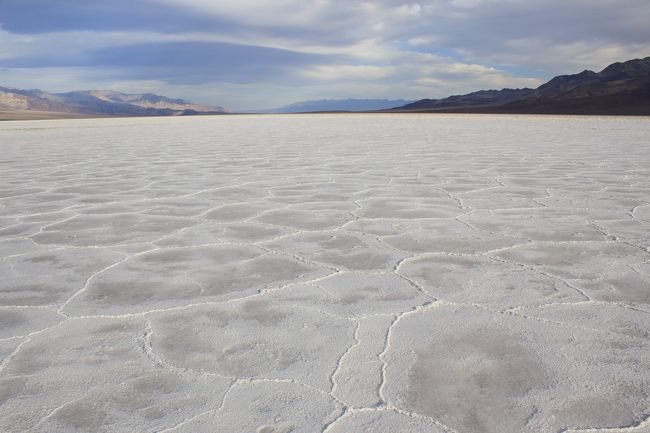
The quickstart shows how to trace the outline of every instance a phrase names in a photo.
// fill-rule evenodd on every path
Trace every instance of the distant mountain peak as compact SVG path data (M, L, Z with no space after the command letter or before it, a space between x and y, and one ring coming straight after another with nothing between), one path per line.
M441 99L423 99L395 109L401 111L411 111L525 113L590 114L627 114L650 115L650 57L611 64L599 72L584 69L581 73L556 76L536 89L505 89L473 92L465 95L457 95Z
M38 89L24 90L0 87L0 110L7 110L56 112L91 115L142 116L161 116L195 114L219 114L227 112L223 107L205 105L195 103L181 99L175 99L151 93L135 94L128 94L110 90L89 90L60 93L49 93Z
M497 106L532 94L533 90L528 88L518 89L505 88L500 90L481 90L463 95L453 95L446 98L438 99L425 99L411 103L399 108L407 110L432 109L465 108L470 108L478 106L486 107L491 106Z
M411 101L405 100L375 99L360 99L349 98L345 99L326 99L301 101L271 110L264 110L265 112L274 113L294 113L317 112L352 112L381 110L409 103Z

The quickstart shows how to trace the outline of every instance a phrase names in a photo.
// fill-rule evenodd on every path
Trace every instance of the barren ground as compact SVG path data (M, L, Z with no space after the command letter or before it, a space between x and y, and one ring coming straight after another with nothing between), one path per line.
M650 431L650 133L649 118L548 117L462 115L300 115L2 122L0 131L0 432L142 432L515 433L566 432L637 433Z

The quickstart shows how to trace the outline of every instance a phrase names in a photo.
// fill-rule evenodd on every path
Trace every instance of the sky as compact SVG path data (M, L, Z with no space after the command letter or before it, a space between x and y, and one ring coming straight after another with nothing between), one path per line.
M365 98L409 99L436 98L477 90L510 87L535 87L557 74L577 73L585 69L600 70L612 62L650 56L650 0L434 0L414 2L389 0L0 0L0 86L35 88L58 92L87 89L106 89L134 93L150 92L226 107L233 110L272 108L298 101L313 99Z

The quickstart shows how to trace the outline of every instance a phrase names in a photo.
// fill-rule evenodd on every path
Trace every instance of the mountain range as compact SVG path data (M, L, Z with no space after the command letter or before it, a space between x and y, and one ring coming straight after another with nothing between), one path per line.
M222 114L227 111L222 107L199 104L180 99L174 99L149 93L141 94L129 94L112 91L99 90L79 91L63 93L49 93L38 89L30 90L24 90L0 87L0 111L19 112L49 112L96 116L160 116L206 114Z
M600 72L586 70L578 74L557 76L535 89L517 89L485 90L462 95L456 95L441 99L424 99L388 110L402 112L458 112L532 114L592 114L615 115L650 115L650 57L611 64Z
M297 113L320 112L356 112L382 110L404 105L413 102L408 100L370 99L325 99L321 100L312 100L297 102L292 104L269 110L258 111L256 112L275 113Z
M402 100L372 99L315 100L299 102L271 110L255 111L261 113L354 112L452 112L530 114L592 114L615 115L650 115L650 57L611 64L600 72L586 70L577 74L557 76L535 89L527 88L517 89L485 90L439 99L424 99L413 102ZM180 99L175 99L149 93L131 94L102 90L77 91L64 93L50 93L40 90L22 90L4 87L0 87L0 119L83 116L166 116L208 114L223 114L228 111L222 107L199 104Z

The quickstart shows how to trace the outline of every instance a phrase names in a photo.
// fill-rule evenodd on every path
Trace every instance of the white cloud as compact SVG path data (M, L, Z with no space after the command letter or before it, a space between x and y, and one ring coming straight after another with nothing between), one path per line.
M577 72L586 68L599 69L612 62L650 55L650 27L646 24L650 3L646 0L591 1L529 0L434 0L423 2L404 0L313 0L248 0L228 1L200 0L132 0L161 8L171 6L214 22L214 29L204 25L201 32L190 29L135 31L63 31L26 35L0 30L0 68L17 59L59 58L62 68L39 68L9 69L2 72L0 84L21 83L19 87L42 87L48 90L94 87L162 92L175 96L197 97L200 101L221 105L261 107L253 101L257 94L270 106L291 102L295 99L345 97L374 97L405 98L438 97L486 88L535 86L556 74ZM313 55L313 60L288 68L290 75L277 78L260 69L257 82L246 84L207 82L191 85L173 85L163 80L133 80L121 69L110 65L94 68L74 68L76 58L97 49L169 42L215 42L272 48ZM245 67L247 59L243 57L240 61Z
M635 58L641 58L650 55L650 44L628 44L624 45L597 41L577 41L566 43L549 45L545 40L538 38L523 38L507 41L503 44L508 48L502 53L492 54L484 57L487 61L508 64L519 65L524 64L531 68L543 70L548 70L553 74L562 74L576 72L586 69L599 70L616 61L623 61Z
M364 65L318 65L309 68L302 71L302 75L311 78L321 80L343 80L347 81L360 80L370 80L384 78L393 75L398 71L393 67L388 67Z
M446 81L431 77L421 77L414 80L417 85L423 87L428 88L437 92L448 85L448 82Z
M422 6L418 3L414 3L412 4L404 4L399 6L394 9L394 13L397 15L408 16L419 16L423 10Z
M209 14L216 17L230 19L242 24L268 26L292 26L303 27L322 19L324 14L332 13L338 6L327 0L312 0L308 1L298 0L276 0L272 1L262 0L247 0L225 1L203 0L148 0L155 3L170 4L192 9L204 14Z

